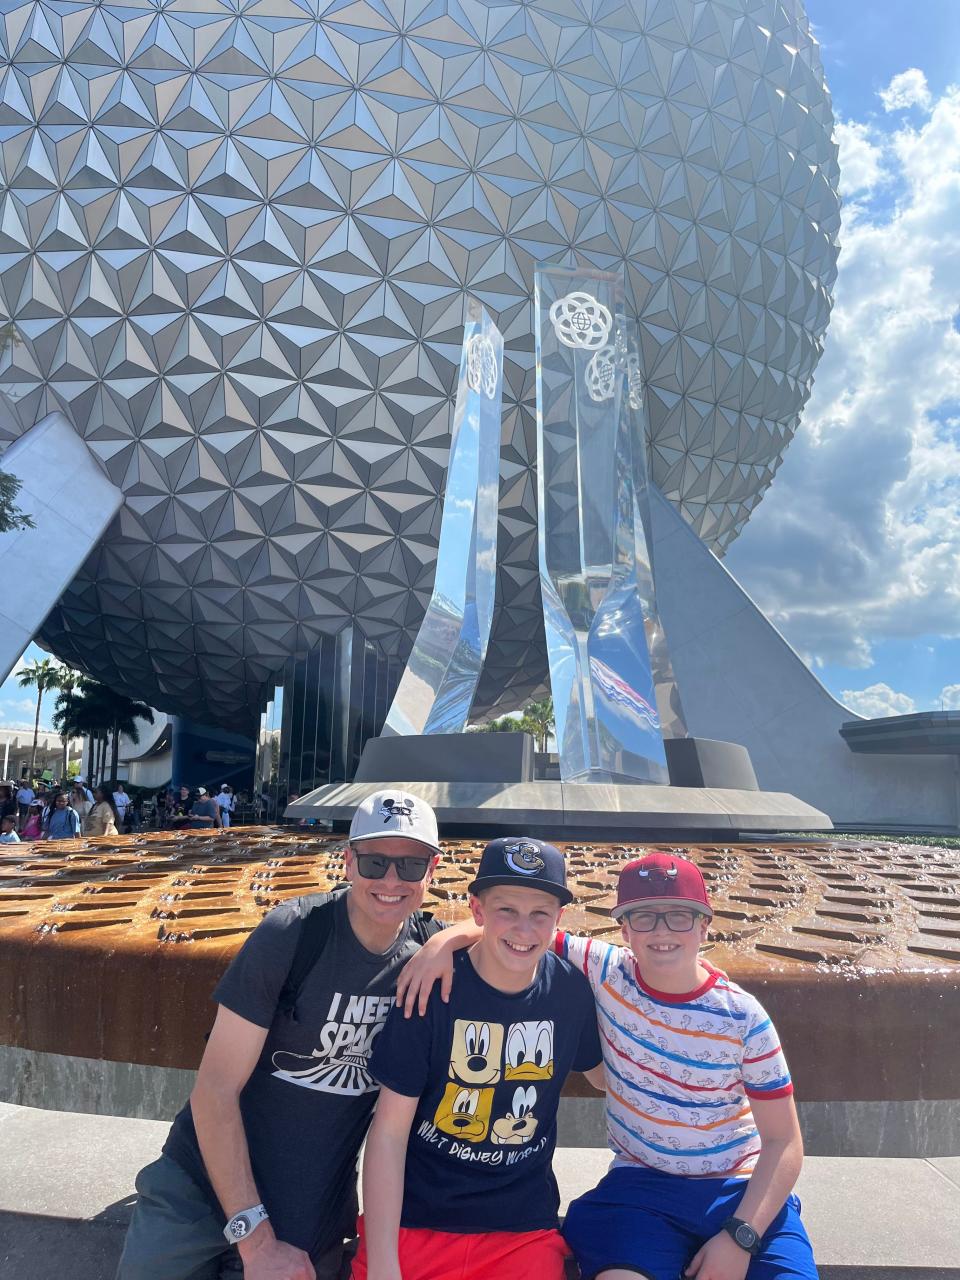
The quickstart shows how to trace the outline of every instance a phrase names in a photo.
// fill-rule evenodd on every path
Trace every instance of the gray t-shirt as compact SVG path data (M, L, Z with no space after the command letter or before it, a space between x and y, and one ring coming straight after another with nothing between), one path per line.
M380 956L364 949L350 928L345 895L335 901L331 931L318 962L302 985L294 1017L278 1010L278 1000L290 970L302 924L296 899L271 911L246 942L215 989L214 1000L268 1032L261 1056L239 1099L255 1180L277 1237L309 1252L314 1259L353 1232L356 1213L356 1162L376 1101L377 1085L366 1068L372 1045L394 1003L398 972L419 947L407 925L391 949ZM215 1211L223 1213L203 1167L189 1102L176 1118L163 1149L205 1190Z

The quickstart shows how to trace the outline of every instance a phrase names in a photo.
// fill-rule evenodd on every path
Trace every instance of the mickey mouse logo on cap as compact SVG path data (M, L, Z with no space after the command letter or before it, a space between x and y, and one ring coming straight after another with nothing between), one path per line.
M387 796L380 805L379 812L386 824L393 818L411 818L414 808L414 801L412 797L406 796L400 796L395 799Z
M510 869L522 875L536 875L544 870L545 864L537 845L529 841L520 840L503 845L505 863Z

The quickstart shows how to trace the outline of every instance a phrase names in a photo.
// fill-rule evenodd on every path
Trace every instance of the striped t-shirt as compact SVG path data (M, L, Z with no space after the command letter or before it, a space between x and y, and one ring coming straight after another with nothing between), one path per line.
M620 1162L687 1176L748 1176L761 1149L749 1099L776 1099L792 1094L793 1087L776 1030L758 1000L715 970L698 989L678 997L656 992L642 982L630 949L560 932L555 950L582 969L594 990L604 1057L608 1142Z

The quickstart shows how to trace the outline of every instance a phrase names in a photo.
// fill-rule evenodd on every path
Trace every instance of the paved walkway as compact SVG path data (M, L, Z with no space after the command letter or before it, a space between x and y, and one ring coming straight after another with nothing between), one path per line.
M167 1123L45 1111L0 1104L0 1278L11 1280L111 1280L133 1197L133 1180L138 1169L157 1155L168 1127ZM809 1157L798 1190L824 1280L960 1280L960 1156L933 1160L857 1159ZM556 1167L564 1204L597 1182L610 1161L606 1150L565 1148L557 1152Z

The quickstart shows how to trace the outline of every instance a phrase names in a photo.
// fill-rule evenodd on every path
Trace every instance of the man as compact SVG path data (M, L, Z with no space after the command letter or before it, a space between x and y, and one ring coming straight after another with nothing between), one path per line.
M19 788L16 794L16 800L18 805L19 817L21 827L26 820L31 805L35 799L35 794L28 780L25 780Z
M228 784L225 783L221 785L219 793L217 797L217 802L220 812L221 821L224 828L229 828L231 821L231 816L234 810L235 804L235 798Z
M399 1006L393 1011L372 1055L371 1072L383 1086L364 1158L364 1216L352 1280L563 1280L568 1251L558 1230L559 1195L552 1165L561 1088L570 1070L584 1071L595 1083L602 1080L601 1052L590 986L572 964L550 951L563 906L571 900L562 852L541 840L505 837L487 844L475 880L469 885L471 910L481 937L456 956L450 1002L432 993L423 1018L405 1019Z
M209 796L206 787L197 787L197 798L190 810L190 828L199 829L213 827L222 828L221 812L219 806L215 800Z
M393 1003L397 975L429 929L419 910L439 856L436 817L425 802L392 790L373 794L355 812L345 857L348 888L311 907L312 899L293 899L269 913L248 940L213 993L219 1008L190 1101L175 1121L160 1159L142 1171L136 1182L140 1194L119 1267L117 1280L214 1280L223 1264L251 1280L335 1280L350 1265L346 1238L353 1235L356 1212L356 1163L376 1098L376 1085L366 1066L371 1047ZM314 923L323 920L326 931L318 952L305 953L303 943Z
M127 812L131 802L131 797L126 791L122 782L116 783L116 789L113 794L114 805L117 812L118 824L118 828L122 831L125 827Z
M168 800L167 811L169 826L176 829L185 827L189 824L192 801L190 789L187 785L181 785L177 794L173 794L172 787L168 793Z

